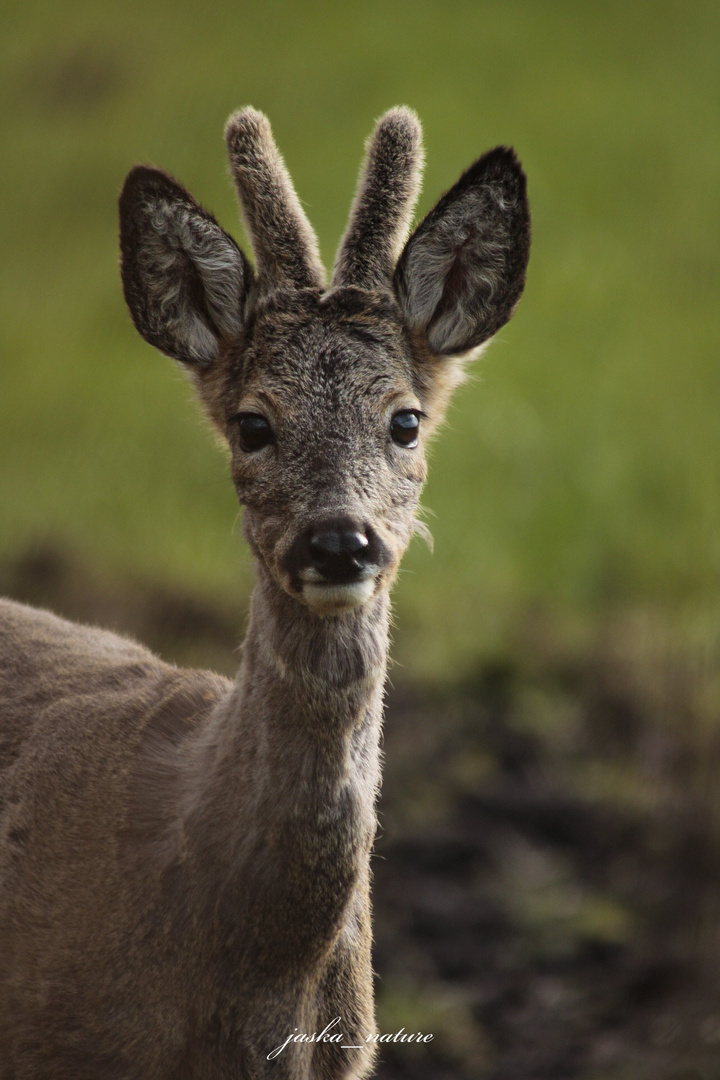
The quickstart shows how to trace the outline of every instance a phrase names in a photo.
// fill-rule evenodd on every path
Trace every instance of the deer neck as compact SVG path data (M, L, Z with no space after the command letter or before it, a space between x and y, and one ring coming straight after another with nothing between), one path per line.
M243 651L243 659L230 706L244 745L251 739L268 766L268 782L274 786L282 782L297 800L332 805L348 786L368 780L371 809L374 802L379 738L388 644L389 602L385 592L357 610L337 616L319 617L285 593L261 569L252 600L249 627Z
M248 914L258 946L271 927L273 962L282 967L284 927L288 963L304 953L308 960L327 948L348 923L362 918L368 886L368 859L376 828L375 803L380 779L379 744L388 641L389 601L386 592L354 611L334 617L319 618L283 592L261 571L253 597L241 668L229 698L216 713L205 733L201 787L198 791L198 851L213 852L213 866L225 868L219 885L228 901ZM282 906L273 917L273 906L281 901Z
M324 693L345 695L384 681L388 647L389 601L385 590L365 605L340 615L320 617L285 592L261 569L252 598L249 626L244 648L244 665L238 677L244 694L248 694L257 679L265 685L287 684L292 693L296 687L322 686Z

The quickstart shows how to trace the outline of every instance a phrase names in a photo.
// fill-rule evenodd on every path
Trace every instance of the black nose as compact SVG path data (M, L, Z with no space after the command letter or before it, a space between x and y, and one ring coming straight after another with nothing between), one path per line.
M314 531L309 538L310 564L327 579L335 582L350 581L359 576L370 561L370 542L365 532L353 528L341 530L334 528L321 527L321 530Z
M299 589L303 582L313 581L317 583L338 584L350 583L360 580L370 572L374 572L387 566L391 560L390 553L372 528L348 517L325 518L308 527L299 535L286 556L285 568Z

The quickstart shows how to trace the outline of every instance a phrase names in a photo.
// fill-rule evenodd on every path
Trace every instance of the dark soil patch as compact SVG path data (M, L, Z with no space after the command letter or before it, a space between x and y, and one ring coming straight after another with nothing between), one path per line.
M419 1015L436 1036L429 1053L411 1055L403 1044L386 1047L378 1076L385 1080L449 1077L496 1080L559 1080L563 1078L720 1078L720 839L716 799L679 786L668 776L654 776L649 794L645 763L625 749L610 753L588 743L589 710L601 704L587 668L575 683L575 738L526 734L519 709L526 677L517 672L501 707L483 682L434 697L397 692L389 701L381 836L376 849L374 897L380 1018ZM560 677L550 669L541 676L548 695ZM427 746L417 744L420 731L433 731ZM688 737L678 724L677 740Z

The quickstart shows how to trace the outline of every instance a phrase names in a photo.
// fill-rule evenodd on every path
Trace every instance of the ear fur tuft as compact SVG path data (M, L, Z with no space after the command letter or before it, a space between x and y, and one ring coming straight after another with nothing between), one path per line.
M513 150L500 146L479 158L441 199L414 232L399 261L395 275L395 289L411 330L424 332L430 350L437 355L457 355L483 344L509 320L523 290L530 245L530 219L525 175Z
M237 335L243 325L243 308L255 281L252 269L233 239L221 229L214 217L202 208L187 191L161 170L139 165L128 174L119 200L120 218L121 274L126 301L137 329L147 342L175 359L190 365L209 365L217 358L219 340Z

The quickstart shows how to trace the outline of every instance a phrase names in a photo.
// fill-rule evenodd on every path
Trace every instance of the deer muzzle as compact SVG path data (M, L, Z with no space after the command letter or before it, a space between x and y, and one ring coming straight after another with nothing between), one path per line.
M348 516L319 520L303 530L294 542L285 556L283 568L290 580L292 589L309 606L320 614L334 614L360 605L368 600L376 591L383 571L392 564L392 555L371 525L356 521Z

